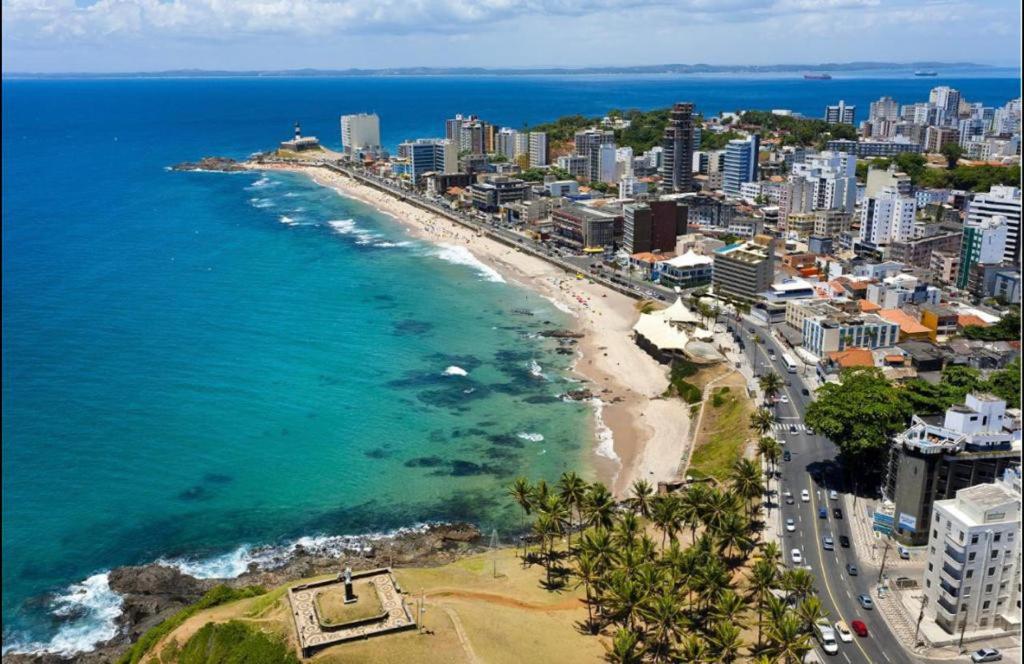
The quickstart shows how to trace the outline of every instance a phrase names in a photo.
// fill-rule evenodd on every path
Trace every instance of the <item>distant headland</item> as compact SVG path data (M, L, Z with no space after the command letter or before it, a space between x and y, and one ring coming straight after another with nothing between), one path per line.
M774 74L818 72L884 72L898 70L947 70L952 69L997 70L1006 68L993 65L964 62L944 62L923 61L902 63L890 62L865 62L753 65L665 64L626 66L537 67L501 68L469 67L422 67L321 69L311 68L276 70L222 70L182 69L146 72L61 72L57 73L3 72L3 78L30 78L37 79L60 78L204 78L227 77L329 77L442 76L464 76L613 75L760 74Z

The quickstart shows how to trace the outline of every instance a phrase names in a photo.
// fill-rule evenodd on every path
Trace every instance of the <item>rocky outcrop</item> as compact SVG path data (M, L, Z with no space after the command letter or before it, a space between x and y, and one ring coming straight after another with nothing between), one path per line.
M207 171L230 172L242 171L247 170L246 167L233 159L224 157L205 157L196 162L182 162L171 167L172 170L179 171Z
M556 329L554 330L544 330L539 333L540 336L545 337L564 339L579 339L584 337L583 333L568 330Z
M176 612L201 598L204 593L217 583L211 580L200 580L185 574L176 568L155 564L145 566L116 568L109 575L110 588L123 596L122 614L119 619L123 642L132 642L147 630Z

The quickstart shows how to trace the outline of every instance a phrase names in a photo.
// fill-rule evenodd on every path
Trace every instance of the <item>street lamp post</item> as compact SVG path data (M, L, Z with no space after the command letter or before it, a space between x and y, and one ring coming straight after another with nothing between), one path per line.
M886 539L884 551L878 578L878 583L882 582L887 556L889 550L891 545L890 540Z

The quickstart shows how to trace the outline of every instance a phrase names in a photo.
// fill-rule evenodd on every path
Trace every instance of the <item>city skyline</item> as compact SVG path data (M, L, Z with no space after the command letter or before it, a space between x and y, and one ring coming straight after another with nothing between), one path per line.
M717 65L752 65L757 59L735 45L757 43L760 60L783 64L862 61L965 61L998 66L1016 66L1020 39L1017 22L1006 17L1020 14L1019 4L1007 2L934 1L924 7L901 0L735 0L713 3L702 0L612 3L498 1L471 6L455 0L433 3L372 3L361 0L299 0L285 4L266 2L217 3L210 0L104 0L85 2L5 0L2 7L4 72L116 72L188 69L236 70L317 68L322 69L474 66L491 68L561 66L632 66L666 62L705 62ZM516 35L515 48L495 48L503 35ZM835 26L840 24L855 38L835 40ZM794 29L802 39L791 40Z

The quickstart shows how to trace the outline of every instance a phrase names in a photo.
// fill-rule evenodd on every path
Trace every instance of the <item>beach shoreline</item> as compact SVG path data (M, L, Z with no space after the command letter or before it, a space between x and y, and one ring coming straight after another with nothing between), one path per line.
M486 237L458 223L418 207L333 170L317 165L251 163L246 166L254 170L301 172L320 185L334 190L340 195L357 200L396 220L411 237L438 245L461 246L508 281L534 291L574 318L576 328L583 334L573 371L584 379L595 396L594 443L585 453L587 463L616 496L624 497L635 479L647 479L652 485L675 478L688 442L690 420L689 407L680 399L661 397L668 386L668 371L635 344L630 333L638 315L636 300L587 280L575 278L553 264Z

